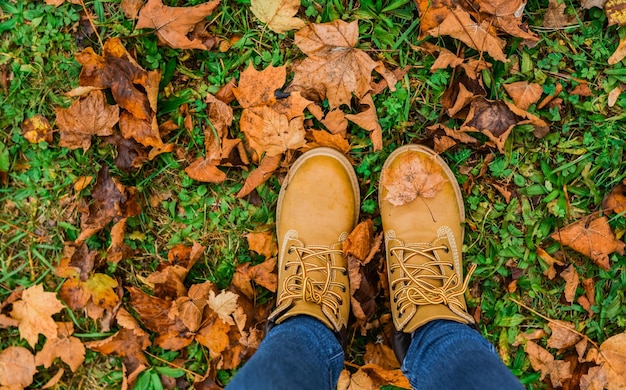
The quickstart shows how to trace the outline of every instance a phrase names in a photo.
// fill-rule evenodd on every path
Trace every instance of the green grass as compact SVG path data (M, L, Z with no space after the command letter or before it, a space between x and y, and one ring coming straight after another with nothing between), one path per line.
M518 306L508 298L518 299L547 317L576 323L577 329L599 343L626 327L626 256L611 255L612 271L603 271L583 256L562 247L549 238L551 233L585 215L600 210L603 197L626 176L624 151L626 94L608 108L608 93L626 80L625 64L606 65L624 31L608 26L602 9L582 10L577 2L568 3L568 10L579 15L578 25L554 31L540 28L548 1L529 1L524 18L542 38L535 47L526 47L520 40L507 37L506 54L513 60L507 64L498 63L483 73L488 99L509 99L501 85L517 81L540 82L548 95L561 83L561 106L529 110L550 123L550 134L538 140L529 126L518 126L507 141L503 155L491 148L460 145L443 154L464 187L467 222L464 250L466 261L478 264L468 299L470 309L481 308L480 330L499 350L505 361L528 388L539 389L547 387L532 370L524 351L512 345L517 334L528 329L547 328L546 321ZM292 63L304 57L292 43L293 33L277 34L268 30L251 14L247 0L224 2L213 16L209 30L221 38L240 37L229 51L181 51L159 46L153 33L133 30L133 23L123 17L117 1L86 1L102 39L119 36L145 69L160 69L163 75L159 100L159 123L171 118L182 127L168 138L179 150L161 155L135 172L111 171L126 185L137 186L143 212L128 221L126 241L138 254L116 266L101 265L99 271L120 278L124 285L139 285L138 278L149 275L174 244L199 242L209 248L186 280L190 284L210 279L227 288L237 264L260 260L248 250L244 235L259 225L272 224L280 183L277 174L259 188L253 198L236 199L246 173L234 167L227 170L228 180L222 185L196 183L183 172L191 158L203 155L203 128L208 122L203 95L213 93L251 63L258 69ZM78 193L71 186L79 176L95 176L100 165L114 166L115 149L97 140L88 151L58 148L58 134L52 144L32 145L23 138L20 126L24 119L40 113L53 121L55 107L66 107L73 101L63 93L77 86L80 67L73 56L84 47L100 47L95 36L77 41L82 6L65 3L57 9L40 1L0 2L0 75L8 79L0 89L0 169L8 170L8 184L0 188L0 300L5 300L14 289L43 283L47 291L57 291L63 280L53 275L65 242L74 240L80 232L80 215L75 204L89 195L90 187ZM425 128L438 122L457 127L462 122L445 116L440 97L457 74L450 69L430 71L435 58L413 48L419 44L417 10L412 1L303 1L300 16L317 23L338 19L360 21L359 47L389 68L410 67L393 92L387 90L374 97L384 138L384 151L373 153L366 132L351 126L352 156L363 194L362 219L373 218L377 231L382 230L377 209L377 190L382 162L398 146L414 142L430 144ZM562 299L564 283L559 277L549 281L542 273L547 267L535 253L540 246L552 254L561 250L583 278L593 277L596 284L596 315L590 318L578 304L569 304ZM85 363L74 376L66 369L60 388L108 388L121 386L121 361L88 351ZM195 342L181 353L149 348L151 368L140 376L135 388L159 388L159 375L177 376L182 374L163 362L184 356L186 369L202 374L207 369L206 352ZM78 336L84 341L102 338L96 323L67 309L57 319L74 322ZM375 328L366 338L354 336L345 359L360 364L365 344L383 331ZM10 345L25 345L16 328L0 329L0 350ZM106 232L87 240L90 248L105 251L111 241ZM37 373L33 387L40 388L63 364L57 361L55 367ZM567 93L584 79L594 91L594 96L583 97ZM457 42L447 39L429 39L455 52L460 44L468 57L478 54ZM185 131L179 107L185 103L193 115L194 129ZM611 216L611 225L620 237L626 230L624 216ZM513 195L508 204L493 184L507 188ZM514 293L507 292L515 270L521 270ZM237 122L241 110L236 108L233 135L241 138ZM224 384L234 372L220 371L217 378ZM202 1L169 1L170 5L193 5Z

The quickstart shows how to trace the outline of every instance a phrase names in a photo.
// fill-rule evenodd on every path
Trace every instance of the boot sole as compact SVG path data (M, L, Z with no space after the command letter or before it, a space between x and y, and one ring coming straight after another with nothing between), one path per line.
M447 177L454 189L460 213L461 223L465 223L465 212L462 193L459 185L454 174L448 165L434 150L422 145L410 144L401 147L392 152L385 161L379 182L379 191L378 189L379 202L382 202L382 186L381 184L385 170L388 169L397 156L407 151L411 151L424 153L436 159L436 160L445 172Z
M291 167L286 177L281 186L277 202L276 221L276 230L278 230L282 206L282 202L289 184L291 176L293 176L304 162L313 157L320 156L325 156L334 158L342 164L347 172L351 182L351 184L355 198L355 210L354 208L356 218L355 227L358 222L358 218L360 209L360 190L356 174L352 165L345 155L335 149L326 147L319 147L306 152L299 157Z

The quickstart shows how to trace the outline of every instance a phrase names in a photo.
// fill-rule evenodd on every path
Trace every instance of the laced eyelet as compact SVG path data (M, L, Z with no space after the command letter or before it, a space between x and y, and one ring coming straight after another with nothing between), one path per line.
M444 252L447 253L449 253L450 250L448 246L445 246Z
M393 301L395 304L398 300L398 298L396 297L394 297Z
M292 246L293 247L289 247L288 251L289 255L291 253L293 253L294 247Z

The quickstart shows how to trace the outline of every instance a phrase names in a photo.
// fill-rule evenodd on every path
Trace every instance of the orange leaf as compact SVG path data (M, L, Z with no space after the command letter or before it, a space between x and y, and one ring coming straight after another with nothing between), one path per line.
M44 292L42 285L35 285L24 290L22 294L22 299L13 303L13 309L11 313L11 317L19 321L18 327L22 338L24 338L32 348L37 344L39 334L42 334L49 339L57 338L57 325L51 316L61 311L65 307L57 298L55 293L51 292Z
M35 364L38 366L42 365L46 368L50 367L55 359L59 358L70 367L74 373L83 362L85 357L85 348L83 344L78 338L71 336L74 331L73 322L57 322L58 330L58 338L48 340L41 351L38 352L35 357Z
M404 154L405 158L396 166L392 169L385 169L382 185L386 188L388 192L385 199L394 205L399 206L410 202L419 197L432 198L440 191L447 180L444 176L439 164L428 158L419 158L420 155L412 152L408 152Z
M579 276L572 263L568 268L561 272L560 276L564 279L566 283L565 288L565 298L568 303L573 303L575 298L576 290L579 284Z
M504 87L507 92L511 97L517 106L523 110L527 110L529 106L537 102L540 98L543 92L541 85L534 83L528 83L526 80L509 84L505 84Z
M366 345L366 350L363 356L363 361L367 364L374 364L378 365L385 370L394 370L400 368L400 364L397 359L393 350L388 346L384 344L378 343L373 343L371 342Z
M525 351L527 354L534 370L541 372L541 380L547 375L549 375L553 386L558 387L562 385L563 381L571 377L570 366L570 362L566 362L561 360L556 360L548 351L531 341L527 341L526 344Z
M366 259L370 251L373 240L373 221L370 219L362 222L357 225L348 236L344 242L343 247L343 251L345 256L351 255L362 261Z
M265 153L269 156L277 156L288 150L294 150L299 148L305 144L304 116L302 116L291 119L284 115L267 106L254 107L256 108L245 109L242 113L240 121L240 127L246 136L249 144L256 152L259 157Z
M565 15L566 4L565 2L561 2L557 0L549 0L548 9L545 14L544 19L542 23L543 27L550 28L559 29L563 27L571 24L576 23L576 17L572 15Z
M198 39L190 40L187 36L192 30L218 7L220 0L215 0L211 1L191 7L170 7L163 4L161 0L149 0L145 6L140 10L136 27L137 29L148 28L154 29L160 43L176 49L191 49L210 50L205 44Z
M626 178L621 183L614 187L608 195L604 199L602 205L603 209L607 211L611 211L618 214L626 212Z
M275 91L281 89L285 83L286 79L286 66L275 67L270 66L258 72L251 64L241 73L238 87L231 89L237 100L243 108L249 108L261 105L271 105L276 102Z
M24 388L30 385L33 381L34 375L37 371L34 357L29 350L23 347L15 346L8 346L0 354L0 383L8 389L15 389Z
M265 231L251 232L245 235L250 250L254 251L259 254L264 256L266 258L270 258L275 254L276 250L276 244L273 231L266 230Z
M113 134L113 127L119 120L119 109L117 105L108 105L102 92L97 90L90 93L86 98L77 100L67 109L57 109L56 114L56 125L59 127L61 136L60 142L60 146L67 147L71 149L82 148L86 150L91 146L91 135L106 136Z
M382 150L382 129L378 121L376 110L373 100L370 94L366 94L360 101L360 108L363 110L357 114L349 114L345 115L345 118L356 124L360 127L371 132L370 137L372 141L374 151Z
M623 242L616 239L608 223L608 218L604 217L592 219L588 217L571 224L551 235L552 238L559 242L588 257L599 266L608 271L610 268L608 255L614 252L623 255L625 246Z
M551 320L548 325L552 331L551 335L547 342L547 347L552 348L561 349L568 348L575 344L581 340L581 336L573 332L575 328L573 324L564 321L556 320Z
M236 194L238 198L243 198L249 194L257 187L269 179L274 172L278 168L283 156L281 155L271 156L265 155L261 161L260 165L248 175L244 184L240 191Z
M215 164L215 160L200 157L195 160L185 169L185 173L194 180L202 182L217 183L221 183L226 180L227 176L224 172L217 168Z

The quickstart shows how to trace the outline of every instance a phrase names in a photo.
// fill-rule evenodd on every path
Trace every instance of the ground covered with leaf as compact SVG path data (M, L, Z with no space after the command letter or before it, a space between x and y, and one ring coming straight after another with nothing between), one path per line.
M392 328L378 201L379 176L386 157L397 147L411 143L428 145L444 157L462 186L467 217L463 250L466 264L476 266L466 298L481 333L494 344L502 359L527 388L626 389L626 260L623 236L626 231L625 96L626 23L623 0L543 1L353 0L212 0L147 0L8 0L0 3L0 344L0 385L2 389L57 388L215 389L223 387L259 346L275 301L276 269L275 207L280 185L292 163L302 152L322 145L343 151L354 163L362 193L360 222L343 249L349 259L352 312L340 389L409 388L390 347ZM393 201L406 202L439 186L435 174L419 171L398 176L412 179L394 183Z

